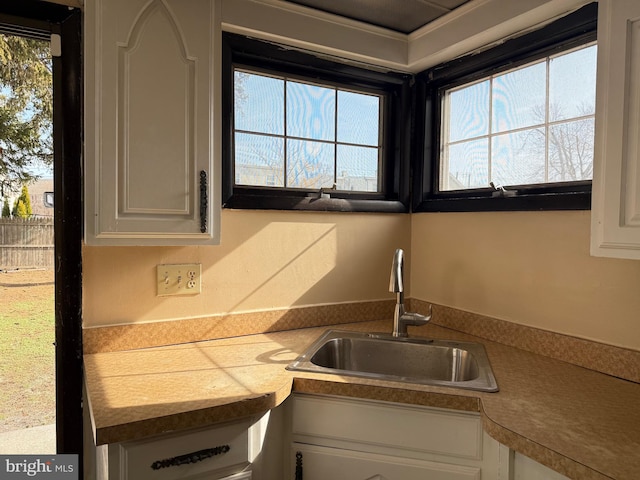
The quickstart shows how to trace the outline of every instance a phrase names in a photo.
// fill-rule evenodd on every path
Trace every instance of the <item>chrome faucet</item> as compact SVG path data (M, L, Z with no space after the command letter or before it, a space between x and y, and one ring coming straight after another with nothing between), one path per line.
M430 304L429 309L429 315L425 316L417 313L405 312L404 303L404 286L403 281L404 265L404 253L402 249L397 249L394 255L393 260L390 278L389 291L396 294L396 303L394 313L394 322L392 335L395 337L408 337L407 326L411 325L416 326L427 324L431 320L432 314L432 308Z

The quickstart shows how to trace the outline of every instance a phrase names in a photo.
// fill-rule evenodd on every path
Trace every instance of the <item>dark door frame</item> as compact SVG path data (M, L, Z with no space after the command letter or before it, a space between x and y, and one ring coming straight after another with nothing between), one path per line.
M55 305L56 383L56 417L57 453L79 453L80 468L82 472L83 423L82 402L82 239L83 232L82 177L83 129L82 14L81 10L36 0L0 0L0 32L49 40L51 34L61 35L61 55L53 58L53 135L54 155Z

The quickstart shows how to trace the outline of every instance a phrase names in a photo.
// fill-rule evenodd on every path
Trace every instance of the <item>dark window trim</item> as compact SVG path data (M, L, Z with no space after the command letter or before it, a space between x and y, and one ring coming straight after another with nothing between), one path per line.
M441 92L445 89L468 83L595 40L597 27L597 3L592 3L535 31L507 41L497 46L476 54L471 54L435 67L417 75L414 87L415 108L414 112L413 179L412 211L419 212L554 210L580 210L591 209L591 181L544 185L515 187L517 194L513 196L500 195L489 188L464 191L438 192L439 158L441 135Z
M408 155L410 143L409 119L410 115L411 76L390 72L375 71L337 62L287 47L230 33L223 32L222 125L222 203L224 208L370 212L407 212L410 204ZM330 192L331 198L319 198L321 192L301 189L275 189L239 186L234 186L233 135L233 70L235 66L251 68L318 81L344 88L353 88L385 95L384 107L385 129L383 170L381 174L382 193Z

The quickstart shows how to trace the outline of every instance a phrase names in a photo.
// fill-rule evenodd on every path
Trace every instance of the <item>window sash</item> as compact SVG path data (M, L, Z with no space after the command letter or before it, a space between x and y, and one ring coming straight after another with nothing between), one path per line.
M384 96L366 91L349 88L339 87L330 83L313 82L297 77L291 77L261 70L256 70L245 67L233 67L234 86L237 72L281 80L283 85L282 126L281 132L276 133L251 129L237 128L235 119L237 114L234 100L233 142L234 182L234 187L270 187L274 189L315 190L322 188L355 193L382 193L382 171L384 150L383 141L385 132L384 111ZM306 136L289 133L293 129L290 125L290 107L289 84L299 84L331 90L333 97L333 107L332 111L333 127L331 138L317 138L310 135ZM282 159L280 171L281 179L274 182L265 177L264 182L239 181L237 173L239 169L237 151L238 135L263 137L282 141ZM355 94L375 98L377 102L377 137L375 142L340 141L339 136L343 129L340 128L340 93ZM318 186L300 185L292 179L292 150L294 145L311 147L314 143L318 148L329 147L332 153L332 178ZM349 172L347 167L339 169L340 159L345 159L344 150L362 149L362 152L375 151L375 167L369 167L375 175L348 175L341 180L340 171ZM372 188L348 189L348 184L369 186ZM260 165L247 165L248 169L260 170Z
M552 119L552 107L551 74L553 61L595 47L595 41L582 46L557 53L514 68L499 72L472 82L441 90L442 106L442 115L440 120L443 126L440 155L438 192L447 192L480 188L489 188L491 183L507 186L542 185L549 183L554 183L591 180L593 160L593 135L589 136L590 128L586 127L580 141L585 143L579 147L587 147L591 153L590 164L591 168L587 165L586 172L581 168L574 179L562 178L553 178L555 165L551 157L555 147L552 135L554 131L564 126L575 126L579 122L587 121L592 124L595 119L595 90L593 100L593 113L568 115L558 119ZM496 119L493 111L496 95L496 81L534 66L544 66L544 104L540 113L545 116L537 122L529 122L525 124L500 128L495 123ZM495 156L496 146L500 147L500 141L506 139L513 141L514 136L531 134L535 136L538 131L543 137L543 144L538 145L540 158L531 159L530 163L523 165L523 169L537 170L534 163L538 164L537 172L529 174L530 182L525 177L520 181L512 181L518 178L512 174L504 182L497 178L499 174L494 174L496 163L500 164L500 158ZM473 133L452 139L450 130L452 110L451 105L453 95L486 83L489 84L485 94L477 101L488 104L485 115L486 133ZM462 148L475 144L484 144L485 162L486 180L483 185L465 185L460 182L451 186L451 152L457 148ZM595 69L593 81L595 85ZM570 167L577 167L571 163Z

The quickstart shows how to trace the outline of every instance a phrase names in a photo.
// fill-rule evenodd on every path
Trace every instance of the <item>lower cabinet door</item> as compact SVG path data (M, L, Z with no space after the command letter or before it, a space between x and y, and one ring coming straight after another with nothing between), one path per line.
M293 480L391 480L480 480L481 476L479 468L404 458L303 444L294 443L292 450L292 459L291 463L294 467L291 478Z

